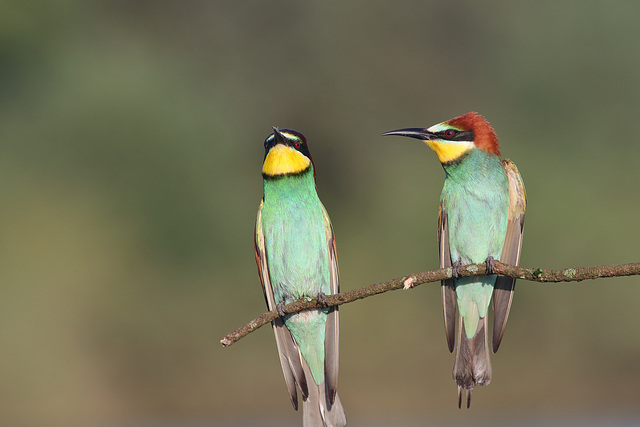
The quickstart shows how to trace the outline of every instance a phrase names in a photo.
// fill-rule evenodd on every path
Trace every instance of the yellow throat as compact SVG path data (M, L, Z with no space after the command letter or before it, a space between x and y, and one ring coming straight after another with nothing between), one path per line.
M441 163L448 163L457 159L464 154L474 146L473 142L463 142L454 144L428 140L429 141L425 141L428 146L435 151Z
M274 176L288 174L294 174L299 173L308 168L311 162L309 158L292 148L281 144L276 144L268 153L263 164L263 174L270 176Z

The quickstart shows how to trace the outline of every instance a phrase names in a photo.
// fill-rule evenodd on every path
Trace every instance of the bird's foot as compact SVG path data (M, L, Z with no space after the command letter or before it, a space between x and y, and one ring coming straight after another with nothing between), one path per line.
M493 274L494 274L494 259L492 256L488 256L485 262L486 266L486 274L490 275Z
M323 308L325 308L329 306L326 296L327 295L322 292L318 292L317 297L319 302Z
M413 288L416 279L414 276L410 276L404 280L403 285L403 290L407 290Z
M284 311L285 302L284 298L280 303L276 304L276 309L280 317L285 317L287 314L285 310Z
M452 277L456 279L458 279L461 277L460 272L461 263L459 259L452 264Z

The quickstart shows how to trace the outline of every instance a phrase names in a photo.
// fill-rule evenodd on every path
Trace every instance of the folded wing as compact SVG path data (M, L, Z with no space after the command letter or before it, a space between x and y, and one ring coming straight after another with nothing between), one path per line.
M507 231L500 261L507 264L518 265L521 251L526 204L526 196L523 181L515 165L506 158L502 163L508 179L509 187L509 205ZM493 298L494 321L493 330L493 351L497 352L504 334L514 292L515 279L510 277L498 276L494 287Z

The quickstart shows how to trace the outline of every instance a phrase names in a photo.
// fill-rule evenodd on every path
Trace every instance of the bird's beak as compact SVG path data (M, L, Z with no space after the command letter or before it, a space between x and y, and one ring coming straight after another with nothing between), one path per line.
M272 126L272 128L274 131L275 137L276 139L276 143L285 144L285 138L278 128L274 126Z
M418 139L425 141L431 140L436 137L434 134L427 131L427 129L419 128L404 128L383 133L382 136L387 136L392 135L403 136Z

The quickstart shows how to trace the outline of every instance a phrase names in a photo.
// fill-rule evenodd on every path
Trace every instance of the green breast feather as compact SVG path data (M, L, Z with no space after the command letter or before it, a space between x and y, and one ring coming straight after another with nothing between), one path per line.
M262 223L271 284L276 302L284 301L288 303L305 296L315 297L319 292L330 294L330 277L327 242L322 206L315 190L312 169L304 174L284 177L270 181L265 181L264 190L264 204L262 210ZM319 384L324 380L324 349L326 309L307 311L287 316L284 321L292 334L310 368L315 381Z
M442 204L448 215L449 233L449 244L452 262L460 261L462 265L473 263L482 263L490 256L499 261L506 233L509 197L507 177L498 157L479 150L473 150L462 162L444 167L447 174L442 194ZM464 320L466 332L469 338L473 337L477 327L478 320L486 316L496 279L496 275L459 278L456 282L456 289L458 308Z

